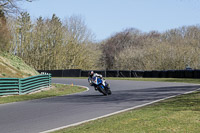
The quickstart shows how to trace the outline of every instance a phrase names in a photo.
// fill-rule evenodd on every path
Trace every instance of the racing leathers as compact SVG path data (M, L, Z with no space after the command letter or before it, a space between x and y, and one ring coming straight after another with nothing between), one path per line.
M94 89L97 90L97 89L96 86L97 88L96 84L93 83L93 82L95 78L95 77L99 77L102 78L102 75L101 75L97 73L92 74L94 75L89 75L88 81L92 87L93 85L94 87Z

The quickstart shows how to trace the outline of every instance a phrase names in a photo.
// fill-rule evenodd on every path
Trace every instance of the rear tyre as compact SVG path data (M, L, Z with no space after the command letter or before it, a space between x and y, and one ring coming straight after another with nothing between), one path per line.
M107 86L106 89L107 94L109 95L113 94L112 93L110 89L111 88Z
M107 92L108 95L111 95L112 93L110 89L108 89Z

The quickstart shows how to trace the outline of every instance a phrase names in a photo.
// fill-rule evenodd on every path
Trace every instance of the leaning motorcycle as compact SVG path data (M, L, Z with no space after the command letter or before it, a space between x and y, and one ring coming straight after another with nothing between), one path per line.
M105 80L106 79L104 79L100 77L94 77L92 78L88 78L88 81L91 86L95 86L99 92L106 96L107 95L111 95L111 91L109 85Z

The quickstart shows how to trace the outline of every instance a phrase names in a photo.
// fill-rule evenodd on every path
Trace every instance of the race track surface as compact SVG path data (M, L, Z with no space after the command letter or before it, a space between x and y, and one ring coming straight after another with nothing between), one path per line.
M111 84L112 95L108 96L104 96L98 92L94 90L94 88L89 86L86 79L80 79L56 78L51 80L54 83L81 85L89 87L89 91L72 95L49 98L44 99L21 102L8 104L4 104L0 105L0 132L5 133L34 133L41 132L49 130L79 122L91 119L115 112L136 106L148 103L153 101L180 94L200 88L199 85L186 84L182 83L151 82L136 81L114 80L110 80L107 82Z

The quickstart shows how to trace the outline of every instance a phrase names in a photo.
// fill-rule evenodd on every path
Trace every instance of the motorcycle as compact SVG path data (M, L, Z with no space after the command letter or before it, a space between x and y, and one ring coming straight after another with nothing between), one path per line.
M105 81L106 80L100 77L96 77L90 78L89 76L88 81L90 85L95 87L99 92L106 96L108 95L112 95L110 94L112 93L109 86L109 84Z

